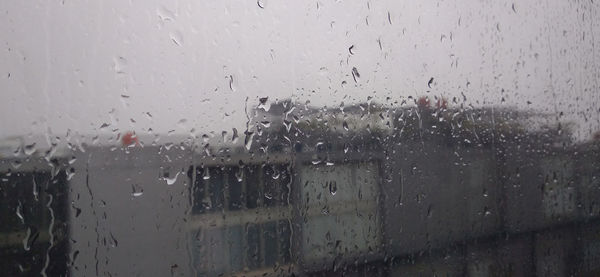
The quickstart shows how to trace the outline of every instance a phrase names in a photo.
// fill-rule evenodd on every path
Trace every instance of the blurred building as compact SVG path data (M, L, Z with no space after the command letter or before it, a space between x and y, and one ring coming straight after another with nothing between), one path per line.
M309 107L287 100L256 108L243 135L245 144L221 149L201 144L111 147L93 147L49 156L42 151L4 158L1 162L0 211L4 222L0 237L1 262L11 275L43 271L51 275L73 275L280 276L432 276L561 276L566 275L593 276L600 273L600 221L599 191L600 154L597 143L576 144L569 140L567 128L531 128L523 121L534 116L512 110L435 107L426 106L391 108L371 103L329 109Z

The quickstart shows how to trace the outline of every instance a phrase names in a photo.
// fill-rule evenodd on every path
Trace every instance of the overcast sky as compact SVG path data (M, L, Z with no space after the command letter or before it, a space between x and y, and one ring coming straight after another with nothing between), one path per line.
M193 127L200 133L244 128L245 120L244 108L246 97L250 108L257 105L259 96L271 100L287 98L317 106L336 106L365 101L370 96L380 103L388 103L411 96L442 95L450 99L463 93L473 106L498 105L566 114L562 119L578 122L582 136L598 129L600 100L598 89L598 64L600 56L594 45L600 45L598 4L585 1L552 0L548 1L375 1L180 1L28 1L0 0L0 90L0 137L51 134L64 137L68 129L85 137L111 134L114 128L146 133L150 127L156 133L188 134ZM355 66L361 77L355 82L351 72ZM426 85L433 76L434 82L431 89ZM111 126L100 129L105 122Z

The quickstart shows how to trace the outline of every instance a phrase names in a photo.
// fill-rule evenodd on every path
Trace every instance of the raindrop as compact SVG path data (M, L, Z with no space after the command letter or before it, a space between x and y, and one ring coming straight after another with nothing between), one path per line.
M275 180L279 179L280 175L280 172L278 171L274 171L274 172L271 177L273 177L271 178Z
M166 181L167 186L168 185L172 185L176 182L178 177L181 172L177 172L174 177L171 178L165 177L160 178L165 181Z
M25 155L30 156L37 151L36 147L35 149L36 143L32 143L32 144L27 145L24 147L24 151Z
M434 79L435 78L431 77L427 84L428 87L431 88L432 88L432 86Z
M211 172L207 169L205 170L204 171L203 179L205 180L209 180L211 178L210 173Z
M243 170L240 168L238 168L237 172L235 174L236 178L238 182L242 182L243 180Z
M484 207L484 216L490 216L492 214L488 207Z
M226 77L228 79L229 83L229 87L231 91L235 91L234 79L233 75L228 75L230 76Z
M353 48L354 50L354 45L351 45L348 49L349 53L352 55L354 55Z
M126 72L125 70L127 66L127 59L123 57L119 56L117 58L116 56L113 60L114 66L113 64L114 71L118 74L125 74Z
M236 128L232 128L232 133L233 131L232 138L232 143L236 143L239 137L238 132Z
M292 121L284 120L283 123L285 127L287 132L289 132L291 129Z
M267 1L268 0L257 0L257 4L259 8L260 7L262 9L264 9L266 7Z
M226 141L227 135L227 131L222 131L221 134L222 138L222 142L225 143Z
M330 181L328 185L329 185L329 190L331 194L331 195L335 196L337 192L337 182L335 181Z
M262 121L261 123L265 128L269 128L271 125L272 124L268 121Z
M246 133L245 140L244 144L246 149L249 151L251 148L252 143L254 134L254 132L247 131Z
M75 171L74 168L71 168L67 174L67 180L70 181L73 177L75 175Z
M157 9L157 14L159 18L163 21L174 21L176 16L175 15L172 11L162 6Z
M261 97L263 98L259 98L259 103L258 107L259 109L263 109L264 111L268 112L270 108L270 105L268 105L268 97Z
M33 231L28 227L26 234L22 241L24 249L24 250L29 251L39 236L39 232L35 230Z
M344 120L342 124L345 131L348 131L349 130L348 123L345 121Z
M80 252L79 250L75 250L72 255L71 261L71 265L73 265Z
M13 156L17 157L21 154L22 148L23 147L19 146L13 151Z
M353 67L352 70L352 76L355 82L356 83L357 83L360 77L360 75L356 67Z
M24 250L28 251L30 248L29 240L31 236L31 229L29 228L27 228L26 236L24 237L22 241L24 249Z
M38 188L36 180L35 182L35 177L33 177L32 180L32 190L35 202L39 200L38 195Z
M169 34L172 41L175 45L180 46L183 44L183 37L180 31L174 31Z
M18 160L14 160L10 162L11 166L15 169L19 169L21 167L22 163L22 162Z
M18 205L16 209L16 214L17 216L20 220L22 224L25 224L25 222L21 209L22 211L22 204L20 200L18 200Z
M324 76L328 74L328 70L327 67L321 67L319 70L319 74L322 76Z
M132 191L131 195L134 197L138 197L143 195L143 188L141 188L141 186L137 184L133 184L132 187Z
M112 241L112 247L116 247L118 246L118 242L112 233L113 232L110 232L110 236Z

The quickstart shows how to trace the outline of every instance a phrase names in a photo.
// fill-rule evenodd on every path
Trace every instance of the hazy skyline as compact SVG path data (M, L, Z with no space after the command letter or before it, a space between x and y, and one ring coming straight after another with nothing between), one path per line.
M150 127L154 133L187 135L192 128L201 133L244 128L246 97L250 107L258 105L258 97L269 97L270 101L287 98L317 106L336 106L366 101L368 96L385 105L410 96L439 96L464 98L474 106L495 105L565 114L561 120L577 122L581 138L599 129L598 57L595 45L600 43L599 22L595 17L599 4L589 2L545 1L492 2L472 1L272 1L219 1L215 2L179 1L30 2L4 1L0 4L1 17L0 86L2 92L1 111L2 121L0 137L42 135L49 130L56 136L64 136L68 130L86 137L111 134L113 129L146 133ZM360 76L355 82L352 72L354 67ZM427 83L432 77L434 81L430 89ZM105 122L110 128L99 129Z

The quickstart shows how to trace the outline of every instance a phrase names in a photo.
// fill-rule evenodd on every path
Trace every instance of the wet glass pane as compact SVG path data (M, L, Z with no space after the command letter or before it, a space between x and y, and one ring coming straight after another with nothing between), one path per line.
M96 3L3 1L0 10L0 276L600 276L600 97L599 86L600 4L594 1L341 1L160 1L144 2L108 0Z

